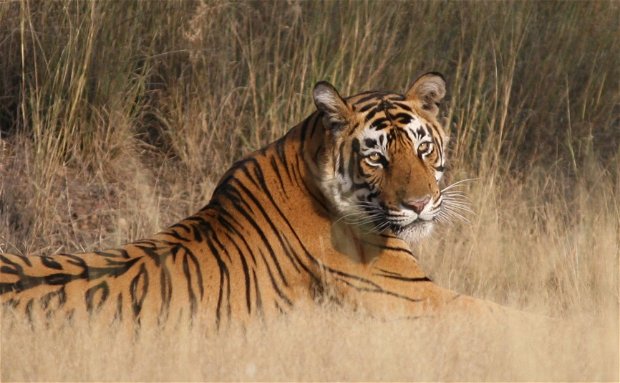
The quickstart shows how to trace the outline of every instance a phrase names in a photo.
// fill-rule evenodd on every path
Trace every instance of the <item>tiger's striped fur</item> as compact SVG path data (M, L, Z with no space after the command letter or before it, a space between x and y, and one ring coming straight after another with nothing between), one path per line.
M344 100L332 86L323 82L317 84L313 93L317 110L279 140L235 163L221 179L208 205L196 213L148 239L128 244L119 249L80 254L58 254L47 256L0 255L0 298L3 305L31 317L36 315L63 320L94 315L122 321L130 319L142 324L184 321L199 316L217 326L285 312L327 290L336 298L356 304L378 315L418 315L437 308L470 305L474 300L440 288L428 279L411 252L409 244L428 232L434 221L441 219L444 202L438 184L444 170L446 135L437 119L438 105L445 93L444 79L435 72L419 78L405 95L379 92L366 92Z

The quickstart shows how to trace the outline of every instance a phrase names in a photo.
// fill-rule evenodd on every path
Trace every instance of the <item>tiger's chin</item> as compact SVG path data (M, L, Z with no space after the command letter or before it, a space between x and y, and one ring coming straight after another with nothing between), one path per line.
M411 246L417 244L423 239L429 236L432 232L434 225L433 221L417 220L412 223L408 225L404 226L395 225L391 225L390 228L393 233Z

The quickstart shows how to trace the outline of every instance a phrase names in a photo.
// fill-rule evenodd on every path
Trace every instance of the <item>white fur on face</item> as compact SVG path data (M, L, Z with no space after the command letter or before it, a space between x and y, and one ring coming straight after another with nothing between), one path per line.
M432 232L434 225L433 221L426 221L419 224L409 226L403 230L395 234L400 238L412 246L420 242L424 238L430 235Z
M418 215L414 210L403 207L386 210L380 201L380 197L368 195L378 192L371 187L357 189L353 186L368 182L355 172L351 174L348 170L350 161L356 161L360 158L347 156L341 159L339 149L334 149L331 165L326 171L322 186L341 218L350 224L370 227L372 231L381 231L390 227L396 235L412 244L417 242L431 232L435 218L439 213L441 205L441 196L436 200L431 200ZM356 135L360 145L359 155L363 157L367 156L374 152L379 152L388 162L399 160L390 158L388 136L392 128L377 128L368 126ZM406 125L394 129L400 129L405 132L406 136L411 142L412 154L418 156L418 148L423 142L433 146L433 150L442 150L438 146L443 142L434 140L433 136L434 132L427 121L417 116L411 116L411 120ZM437 183L442 176L443 171L434 170L434 178ZM317 96L322 102L329 103L334 101L322 95ZM443 166L443 156L439 155L439 163L434 166ZM338 170L339 166L343 166L346 170L342 175ZM351 143L349 142L345 152L349 152ZM358 163L351 165L357 170Z

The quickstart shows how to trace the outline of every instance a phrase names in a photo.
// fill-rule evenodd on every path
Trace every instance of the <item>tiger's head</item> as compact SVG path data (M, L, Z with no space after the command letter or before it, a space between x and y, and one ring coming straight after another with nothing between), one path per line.
M442 217L442 193L438 184L443 175L445 159L444 148L448 138L437 118L439 111L439 103L445 95L445 81L442 75L432 72L420 76L404 95L384 92L366 92L344 99L332 85L326 82L317 83L313 92L315 105L320 113L325 130L323 159L320 165L320 186L324 194L338 212L340 219L371 232L389 231L410 243L416 242L431 231L434 222Z

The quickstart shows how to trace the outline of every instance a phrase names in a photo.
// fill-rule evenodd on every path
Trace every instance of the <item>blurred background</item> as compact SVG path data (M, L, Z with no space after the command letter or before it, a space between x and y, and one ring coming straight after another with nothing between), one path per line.
M420 73L439 70L447 77L449 93L443 108L450 140L447 184L469 178L462 186L475 212L467 221L441 227L415 251L434 279L443 286L527 310L555 315L617 315L620 202L620 2L520 1L495 2L393 1L29 1L0 1L0 251L41 254L111 247L152 234L204 206L218 179L234 160L276 139L314 110L311 93L315 81L329 80L346 96L373 88L404 92ZM617 316L609 328L617 332Z

